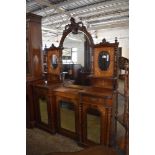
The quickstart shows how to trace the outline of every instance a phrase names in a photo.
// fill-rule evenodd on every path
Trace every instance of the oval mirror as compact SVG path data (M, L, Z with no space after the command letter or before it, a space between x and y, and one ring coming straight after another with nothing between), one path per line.
M106 71L108 68L110 64L110 56L108 52L106 51L101 51L98 56L98 64L100 69L104 71Z
M52 68L56 69L58 65L57 57L54 53L52 56L51 63Z

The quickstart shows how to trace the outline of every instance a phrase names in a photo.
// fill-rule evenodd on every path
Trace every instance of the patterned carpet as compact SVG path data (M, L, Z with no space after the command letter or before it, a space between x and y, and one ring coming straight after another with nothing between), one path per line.
M78 151L84 149L80 147L79 147L75 141L69 138L58 134L52 135L47 132L44 131L36 128L32 129L26 129L26 155L44 155L51 152L73 152Z

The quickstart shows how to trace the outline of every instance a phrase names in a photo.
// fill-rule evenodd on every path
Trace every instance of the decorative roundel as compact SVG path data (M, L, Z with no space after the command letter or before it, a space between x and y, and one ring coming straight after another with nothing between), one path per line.
M106 51L101 51L98 56L98 62L99 68L103 71L109 70L108 69L108 68L110 64L110 56L108 52Z

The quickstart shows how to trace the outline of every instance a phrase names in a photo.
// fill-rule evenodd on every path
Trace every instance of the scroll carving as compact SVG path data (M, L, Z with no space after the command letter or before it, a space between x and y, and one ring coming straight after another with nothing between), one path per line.
M72 17L71 16L70 23L72 23L65 26L65 30L63 31L63 35L60 41L59 48L62 48L63 46L64 39L65 39L67 35L71 32L74 34L78 34L78 31L82 31L87 37L89 41L91 47L93 47L94 43L92 38L90 34L87 30L83 23L82 22L78 22L76 23L75 19Z

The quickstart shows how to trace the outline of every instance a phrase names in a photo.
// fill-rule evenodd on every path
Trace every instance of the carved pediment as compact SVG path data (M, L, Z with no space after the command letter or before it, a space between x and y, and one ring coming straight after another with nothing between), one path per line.
M83 24L82 22L78 22L76 23L74 18L72 16L70 20L71 24L66 25L65 28L64 33L69 30L74 34L78 34L79 27L85 30L86 30L86 28Z

